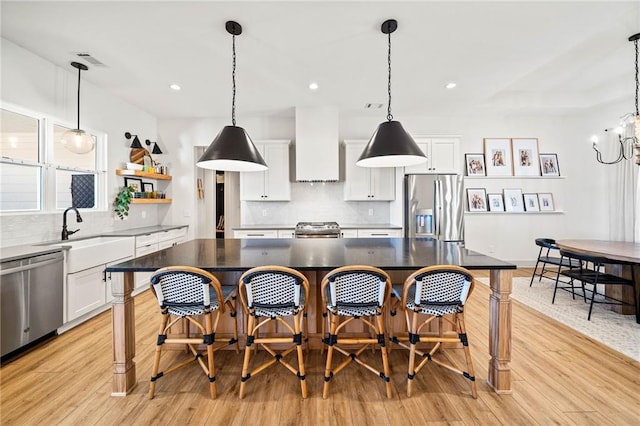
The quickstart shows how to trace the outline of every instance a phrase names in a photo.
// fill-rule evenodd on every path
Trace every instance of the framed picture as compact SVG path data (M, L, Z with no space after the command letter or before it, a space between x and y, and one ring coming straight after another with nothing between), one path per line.
M538 193L538 198L540 211L554 211L555 209L554 204L553 197L552 193Z
M502 194L498 193L489 193L488 195L487 193L489 211L494 212L504 212L504 207L503 198Z
M484 153L487 176L512 176L511 140L507 138L502 139L492 138L484 138Z
M540 163L540 167L542 172L542 176L560 176L559 167L557 156L557 154L553 153L541 153L539 155Z
M487 212L486 193L484 188L479 189L467 189L468 202L469 212Z
M465 154L467 173L468 176L486 176L485 169L485 163L483 154Z
M521 189L503 189L504 198L505 212L524 212L523 195Z
M530 212L537 211L535 212L540 211L538 200L538 195L535 193L525 193L524 195L523 193L524 199L525 211Z
M149 183L145 182L142 187L143 187L143 192L152 192L154 191L154 187L153 183Z
M540 172L538 146L538 139L533 138L527 139L522 138L518 139L515 138L511 140L512 151L514 162L514 176L540 176Z
M128 177L124 177L124 185L132 187L134 192L142 192L142 180L138 178Z

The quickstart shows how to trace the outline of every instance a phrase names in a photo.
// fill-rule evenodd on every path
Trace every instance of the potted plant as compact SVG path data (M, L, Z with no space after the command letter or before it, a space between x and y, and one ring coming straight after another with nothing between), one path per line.
M114 200L113 204L115 213L119 219L124 220L128 216L129 212L129 206L133 197L134 189L130 186L125 186L119 191Z

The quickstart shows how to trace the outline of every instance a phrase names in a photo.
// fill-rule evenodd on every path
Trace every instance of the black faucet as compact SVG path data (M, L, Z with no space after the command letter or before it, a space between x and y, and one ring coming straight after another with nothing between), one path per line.
M71 235L79 231L79 229L74 231L68 231L67 228L67 218L66 218L68 210L74 210L76 214L76 222L79 223L83 222L83 220L77 208L73 207L69 207L64 211L63 216L62 239L63 240L67 240L69 239L69 235Z

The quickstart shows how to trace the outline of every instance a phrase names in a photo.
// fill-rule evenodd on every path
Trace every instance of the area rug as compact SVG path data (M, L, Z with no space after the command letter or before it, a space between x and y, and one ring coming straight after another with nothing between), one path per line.
M590 322L587 319L589 304L584 302L582 298L577 297L574 301L570 292L558 290L554 304L551 303L555 281L544 278L539 282L537 277L529 288L530 278L513 278L513 285L512 298L547 316L560 322L590 337L615 350L640 362L640 324L635 323L635 315L622 315L609 310L610 305L594 304ZM479 278L483 284L488 285L488 278Z

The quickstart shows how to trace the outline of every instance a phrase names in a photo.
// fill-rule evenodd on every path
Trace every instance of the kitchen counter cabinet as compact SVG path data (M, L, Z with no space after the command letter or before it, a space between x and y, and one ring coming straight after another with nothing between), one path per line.
M240 172L240 201L289 201L291 198L290 190L289 167L289 140L283 141L273 141L255 142L256 147L260 152L268 166L268 170L261 172Z
M356 141L345 141L345 169L344 200L349 201L390 201L395 199L395 168L390 167L372 168L359 167L355 164L366 145L366 142Z
M459 148L460 142L459 137L425 137L417 136L413 139L427 157L427 161L421 164L405 167L405 174L427 174L450 173L457 174L461 173Z

